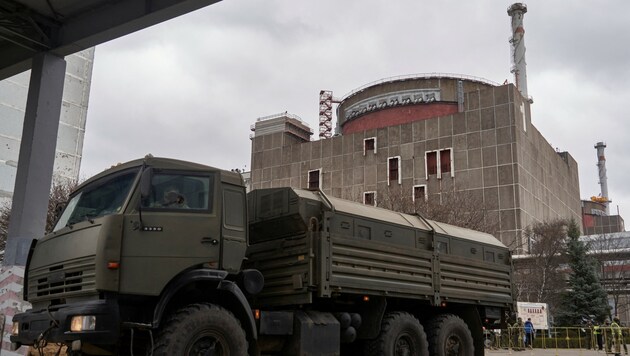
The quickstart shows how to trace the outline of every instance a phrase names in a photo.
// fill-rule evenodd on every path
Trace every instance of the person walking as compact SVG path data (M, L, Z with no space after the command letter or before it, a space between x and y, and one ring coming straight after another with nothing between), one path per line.
M535 331L533 323L531 322L531 318L528 318L526 322L524 323L525 341L525 347L533 348L533 340Z
M603 340L601 326L597 323L593 325L593 334L597 343L598 350L603 350Z
M521 317L518 317L516 322L513 325L511 329L513 337L513 349L516 350L522 350L523 348L524 332L524 325Z
M617 334L615 338L621 346L623 346L625 356L626 355L628 355L628 349L624 339L623 326L624 326L620 321L618 317L613 318L613 324L617 324ZM619 347L619 352L620 354L621 350Z
M614 348L613 353L614 351L615 356L621 356L621 346L623 335L622 337L622 332L621 328L619 324L619 319L615 317L610 325L611 332L612 336L613 348Z
M603 330L602 330L604 334L604 340L606 347L606 353L611 353L612 351L612 338L613 340L612 334L612 330L610 320L606 317L604 324Z
M591 348L595 349L595 339L594 334L593 323L590 319L587 322L587 328L581 330L585 332L586 340L586 348L590 350Z

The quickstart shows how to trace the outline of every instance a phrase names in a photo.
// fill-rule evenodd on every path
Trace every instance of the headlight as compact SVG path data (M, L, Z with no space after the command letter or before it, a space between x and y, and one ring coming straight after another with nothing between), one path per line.
M12 326L12 330L11 331L13 336L17 336L19 333L19 322L13 322Z
M82 315L72 317L70 330L73 332L90 331L95 330L96 320L96 316L90 315L83 316Z

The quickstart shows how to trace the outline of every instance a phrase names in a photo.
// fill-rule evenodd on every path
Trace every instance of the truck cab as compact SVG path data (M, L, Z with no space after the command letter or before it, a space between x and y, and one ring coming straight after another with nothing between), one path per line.
M34 242L29 256L25 278L24 299L32 304L33 310L14 316L14 328L19 332L10 339L17 345L33 345L44 341L69 344L79 350L89 347L112 353L119 352L108 345L115 345L130 330L154 330L162 323L163 317L179 306L201 301L231 299L227 306L253 336L253 322L245 297L235 281L244 279L241 269L247 246L246 194L240 174L193 163L150 156L113 167L81 184L71 196L51 233ZM205 291L212 296L200 297Z

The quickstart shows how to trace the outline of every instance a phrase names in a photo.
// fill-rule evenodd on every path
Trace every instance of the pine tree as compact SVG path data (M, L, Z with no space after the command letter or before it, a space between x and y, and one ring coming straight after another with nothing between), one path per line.
M609 308L607 300L607 294L603 288L598 278L595 260L587 255L588 248L583 242L579 240L580 232L579 228L574 219L569 224L567 234L568 238L567 243L567 255L569 266L571 270L568 285L568 289L562 294L562 302L556 316L557 325L564 325L566 326L579 324L584 316L594 315L597 321L603 321L609 314Z

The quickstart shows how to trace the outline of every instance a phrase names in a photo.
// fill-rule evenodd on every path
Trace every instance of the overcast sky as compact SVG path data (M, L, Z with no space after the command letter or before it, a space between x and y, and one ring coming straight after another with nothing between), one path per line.
M225 0L201 10L99 46L96 50L81 173L83 180L116 163L142 157L146 154L189 160L225 169L250 168L250 127L257 118L286 111L299 116L318 134L318 96L321 89L332 90L336 97L342 97L354 89L380 79L401 75L438 72L482 77L496 82L513 81L508 40L511 35L510 19L505 10L515 1L333 0L306 1L276 0ZM630 96L630 36L627 17L630 12L630 0L559 1L530 0L524 22L529 96L533 96L532 122L555 149L569 152L579 164L581 197L585 199L599 192L595 143L605 140L611 212L618 210L630 222L630 138L629 108Z

